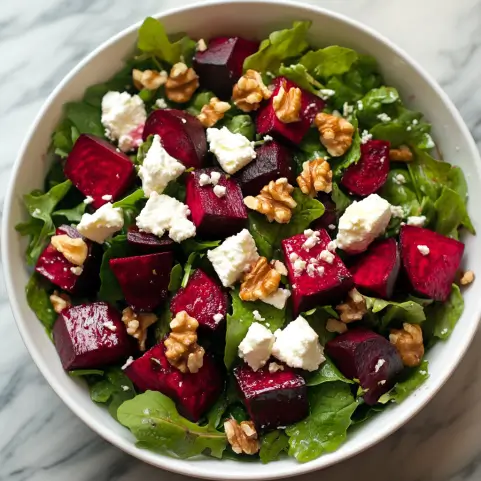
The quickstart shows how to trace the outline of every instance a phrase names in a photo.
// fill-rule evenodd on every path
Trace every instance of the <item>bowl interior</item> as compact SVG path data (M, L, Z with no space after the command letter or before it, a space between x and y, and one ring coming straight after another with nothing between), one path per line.
M137 25L123 32L99 48L75 69L52 94L31 129L16 164L5 207L3 228L4 260L8 291L17 323L26 345L44 376L68 406L99 434L122 449L151 464L189 475L219 479L262 479L292 475L325 467L355 454L385 437L405 422L428 401L444 382L462 357L476 329L481 308L481 284L475 284L465 291L465 311L450 339L439 343L428 353L431 377L418 391L399 406L393 406L351 434L345 444L337 451L302 466L291 459L265 465L258 463L242 463L231 460L219 461L207 458L184 461L137 449L129 432L111 418L108 413L92 403L84 386L64 373L53 345L25 302L24 291L29 275L24 263L25 242L13 230L14 225L25 218L21 200L23 194L42 186L49 162L45 154L50 142L50 136L61 115L63 103L80 98L87 87L108 78L122 66L122 60L131 54L135 45ZM311 43L319 47L335 44L347 46L376 57L388 83L398 88L407 104L423 112L433 124L433 135L446 159L462 167L468 180L471 206L481 205L480 159L471 137L459 115L443 92L399 50L377 34L341 16L313 7L275 2L230 2L223 4L205 4L178 10L159 16L170 33L183 31L195 38L207 38L219 35L237 35L262 39L272 31L288 25L294 20L312 20ZM481 254L472 236L466 239L465 265L471 267L481 264ZM473 224L478 230L481 224L481 211L471 208Z

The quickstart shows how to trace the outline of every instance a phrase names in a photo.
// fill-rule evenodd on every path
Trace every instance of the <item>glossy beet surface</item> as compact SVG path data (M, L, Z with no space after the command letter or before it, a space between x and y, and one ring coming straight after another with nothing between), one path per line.
M152 390L161 392L175 401L179 411L182 415L195 422L209 409L218 398L224 387L224 377L223 370L209 354L205 354L202 368L196 373L183 373L171 365L165 356L165 347L163 341L152 348L126 368L125 373L140 391Z
M105 302L96 302L91 304L84 304L64 309L58 317L53 330L53 339L64 370L96 368L115 363L122 362L134 351L134 340L127 334L125 326L121 319L121 313Z
M234 375L249 415L258 429L274 429L292 424L303 419L308 415L309 409L307 394L307 389L304 379L290 368L284 365L284 369L270 374L268 365L254 372L248 365L244 364L234 369Z
M140 230L134 225L129 228L127 234L127 240L130 245L135 248L136 252L144 254L171 251L174 245L174 241L169 238L167 234L160 238L152 234L138 231Z
M343 374L350 379L358 379L362 388L368 391L363 395L365 403L372 405L376 403L380 396L392 388L396 380L396 376L402 371L403 365L400 357L396 349L387 339L372 331L362 328L356 328L338 336L326 344L326 352Z
M115 201L122 197L133 182L135 175L134 167L128 156L117 149L112 145L100 138L90 135L82 134L77 140L65 163L64 172L66 176L80 192L86 196L91 196L93 200L92 204L96 209L108 202L101 197L108 195L112 196L111 200Z

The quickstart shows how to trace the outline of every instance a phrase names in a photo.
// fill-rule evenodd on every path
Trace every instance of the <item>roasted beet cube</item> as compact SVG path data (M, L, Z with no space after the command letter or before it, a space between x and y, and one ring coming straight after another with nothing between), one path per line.
M161 239L153 234L151 234L139 231L138 227L134 225L128 228L127 239L128 243L134 247L139 253L146 254L169 251L173 250L174 241L165 234Z
M169 154L180 162L187 168L198 168L202 167L207 151L207 142L204 128L198 119L184 111L173 109L160 109L152 112L149 116L146 122L143 133L143 139L146 140L149 135L159 135L162 144L164 148Z
M291 150L277 141L270 141L265 143L256 149L256 158L240 171L235 176L239 182L244 196L254 195L258 195L262 188L272 180L276 180L282 177L286 177L291 184L295 184L296 175L293 166L293 158Z
M259 109L256 121L257 133L264 135L266 134L283 137L295 144L299 144L309 129L317 113L322 111L326 103L318 97L302 89L302 93L300 117L300 121L289 123L282 123L277 117L273 107L273 98L277 95L282 85L286 91L294 87L298 87L295 83L283 77L277 77L273 82L274 88L273 93L268 102Z
M423 228L413 226L403 225L400 232L400 246L402 265L413 288L417 293L439 301L445 301L448 297L464 252L464 244L456 240Z
M352 193L364 197L376 192L383 186L387 179L390 165L389 160L389 156L390 142L379 140L371 140L361 145L361 156L358 162L349 166L344 173L340 183Z
M396 349L387 339L372 331L362 328L356 328L338 336L326 344L326 352L343 374L350 379L358 379L362 388L368 391L364 395L364 401L371 406L376 403L381 395L390 390L396 381L396 376L403 370L403 363Z
M63 254L58 251L50 244L44 249L37 262L35 270L57 286L66 291L72 294L79 295L85 295L95 293L99 287L99 277L100 265L102 257L102 250L101 246L85 238L84 241L88 247L88 254L83 266L80 268L66 259ZM56 231L55 235L67 235L72 238L80 238L82 237L75 228L65 225L61 225Z
M393 237L375 242L369 247L368 251L358 256L349 269L353 277L355 286L363 293L386 299L391 297L399 271L400 265L400 258L397 243Z
M64 172L67 178L71 180L74 186L86 196L91 196L93 200L92 205L97 209L109 201L101 198L110 194L112 202L119 199L127 190L134 180L135 176L134 166L127 155L119 151L112 145L100 138L90 135L82 134L77 140L65 163Z
M334 252L330 252L328 249L334 250L330 244L331 240L326 230L322 229L317 231L313 231L313 235L299 234L282 241L282 246L288 271L289 279L292 289L292 297L295 316L316 306L327 304L331 305L342 299L347 292L353 287L353 280L351 275L341 259Z
M115 308L104 302L96 302L91 304L84 304L70 307L63 310L59 315L53 329L53 339L64 369L66 370L95 368L123 361L135 350L133 339L128 335L120 314Z
M165 347L163 341L152 348L126 368L125 372L139 390L144 391L148 390L159 391L176 402L179 412L188 419L195 422L209 409L218 398L224 388L224 371L209 353L204 355L202 368L196 373L183 373L169 363L165 355Z
M178 312L185 311L199 322L199 325L207 328L211 330L216 330L225 318L227 313L227 295L222 289L220 285L200 269L197 269L188 282L185 288L181 288L172 299L170 307L171 312L175 316Z
M252 370L246 363L234 369L234 375L249 415L258 429L274 429L292 424L301 420L309 414L309 406L307 396L307 388L303 377L287 366L275 372L269 372L268 365L256 371Z
M193 65L194 69L199 76L202 88L213 91L219 98L230 99L235 82L242 76L244 60L258 50L259 42L251 41L238 37L217 37L209 41L207 50L203 51L197 51L195 55Z
M190 208L192 220L196 226L197 234L203 237L216 239L233 235L239 232L245 227L247 220L247 211L243 201L243 195L238 183L233 177L228 178L223 172L220 176L217 185L225 188L225 194L221 196L216 195L216 189L212 184L202 185L201 175L210 176L214 172L219 172L214 169L202 169L193 171L187 176L186 187L186 203Z
M153 254L122 258L110 259L110 266L119 283L127 303L131 305L134 310L149 311L155 309L167 296L170 277L173 261L173 255L171 251Z

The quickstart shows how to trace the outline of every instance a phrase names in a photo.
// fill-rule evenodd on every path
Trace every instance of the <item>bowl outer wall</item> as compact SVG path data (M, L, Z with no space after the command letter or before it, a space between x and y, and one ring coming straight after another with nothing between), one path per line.
M91 401L87 391L80 381L70 378L62 369L55 348L25 301L24 288L29 275L24 263L25 243L14 230L14 225L27 216L22 208L21 195L41 186L50 161L46 155L52 132L61 116L63 103L80 98L88 86L105 80L122 66L122 60L132 52L139 23L123 31L100 46L69 73L49 97L29 130L13 169L13 176L6 196L2 229L3 261L7 290L16 322L27 349L44 376L61 399L90 427L105 439L130 454L150 464L181 474L212 479L271 479L297 475L326 467L357 454L378 442L399 428L420 410L447 380L465 353L476 330L481 311L481 285L476 283L465 291L465 311L452 335L447 341L438 343L428 354L431 375L427 382L399 406L392 406L351 434L339 449L308 463L300 464L291 458L265 465L227 460L220 461L205 457L188 460L181 460L136 448L132 434ZM164 22L169 33L184 31L197 38L226 34L263 38L270 32L295 20L308 19L313 21L310 38L313 44L320 46L338 43L375 56L388 83L398 87L406 102L424 113L433 124L433 135L445 158L454 164L462 166L467 178L471 205L481 205L481 161L474 142L460 115L448 97L430 76L405 53L378 33L345 16L317 7L282 1L234 2L209 2L168 11L154 16ZM472 236L466 240L465 265L473 267L481 264L481 255ZM481 211L472 209L473 222L478 231L481 224Z

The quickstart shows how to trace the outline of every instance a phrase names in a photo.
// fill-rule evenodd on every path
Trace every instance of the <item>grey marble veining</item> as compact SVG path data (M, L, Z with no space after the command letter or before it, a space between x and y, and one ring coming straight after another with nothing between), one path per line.
M188 2L142 0L1 0L0 5L0 158L0 195L3 199L13 161L27 129L46 97L66 73L95 46L126 26L162 9ZM152 468L124 454L101 439L75 417L56 396L41 376L27 353L17 332L8 304L3 282L0 278L0 481L75 481L180 480L185 478ZM383 442L341 465L300 478L304 481L315 479L373 481L445 481L473 481L481 479L481 357L478 352L481 334L477 334L469 352L453 376L429 405L403 428ZM316 3L356 18L377 29L406 50L436 77L460 110L477 141L481 146L481 91L479 87L481 68L481 0L310 0Z

